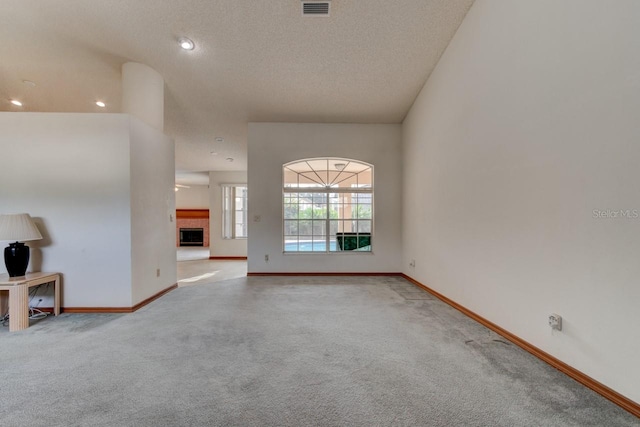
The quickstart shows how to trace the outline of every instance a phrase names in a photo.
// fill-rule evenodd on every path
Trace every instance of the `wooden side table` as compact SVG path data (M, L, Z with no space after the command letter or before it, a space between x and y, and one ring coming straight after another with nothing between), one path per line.
M25 329L29 327L29 288L47 283L54 282L54 314L57 316L60 312L60 273L40 273L28 273L24 276L16 277L11 277L7 274L0 275L0 291L4 290L9 291L9 328L11 332Z

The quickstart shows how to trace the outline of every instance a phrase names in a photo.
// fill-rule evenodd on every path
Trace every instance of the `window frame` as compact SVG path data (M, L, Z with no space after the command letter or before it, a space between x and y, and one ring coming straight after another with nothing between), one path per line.
M304 255L365 254L373 254L373 242L375 226L374 203L374 165L360 160L335 157L313 158L301 159L286 163L282 167L282 222L282 250L284 255ZM324 221L324 231L325 251L313 251L287 250L287 236L294 236L287 233L287 221L294 221L286 216L286 194L300 194L303 193L314 194L321 194L326 201L326 213L322 221ZM285 172L288 166L311 161L341 162L347 164L354 163L366 167L370 174L370 184L365 187L336 187L331 185L317 186L287 186ZM366 233L370 240L369 250L331 250L331 221L340 221L344 222L351 221L356 224L356 235L358 239L360 233ZM336 194L360 194L367 195L370 201L370 217L362 219L358 217L336 218L331 218L331 196ZM357 231L361 220L369 223L370 232L361 232ZM349 202L357 211L359 205L357 197L355 202ZM318 220L313 218L304 220L313 222ZM297 235L299 243L300 241L299 227ZM312 234L312 246L315 241ZM302 221L298 216L295 221ZM310 170L316 171L310 165ZM296 172L290 169L291 172Z
M222 238L225 240L242 240L248 238L248 186L245 182L238 184L220 184L222 196L222 219L221 224ZM237 188L245 188L243 200L243 210L236 210ZM238 227L237 216L237 212L242 212L243 219L242 226L243 224L244 235L237 236L237 225Z

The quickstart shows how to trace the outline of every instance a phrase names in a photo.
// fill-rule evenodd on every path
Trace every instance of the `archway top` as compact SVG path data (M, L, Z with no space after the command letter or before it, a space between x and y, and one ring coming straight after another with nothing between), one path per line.
M332 157L328 158L313 158L296 160L283 165L285 187L308 187L363 188L372 187L373 181L373 165L358 160L343 158Z

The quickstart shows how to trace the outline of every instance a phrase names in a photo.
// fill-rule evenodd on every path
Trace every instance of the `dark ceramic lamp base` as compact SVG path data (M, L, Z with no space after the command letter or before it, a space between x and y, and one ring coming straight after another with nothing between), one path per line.
M26 272L30 256L30 248L23 243L16 242L11 244L5 248L4 253L5 264L10 277L17 277L24 276Z

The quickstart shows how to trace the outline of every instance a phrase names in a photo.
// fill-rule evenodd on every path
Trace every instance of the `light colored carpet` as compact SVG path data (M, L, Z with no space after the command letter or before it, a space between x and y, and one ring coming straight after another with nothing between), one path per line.
M177 263L178 286L190 286L211 283L236 278L246 277L247 271L247 260L196 260L182 261Z
M185 261L204 260L208 260L210 256L210 247L178 247L176 250L176 255L177 261Z
M9 333L5 327L0 332L0 416L2 426L492 426L639 426L638 419L439 301L420 293L402 278L374 278L252 277L179 288L130 315L68 315L42 320L23 332Z

